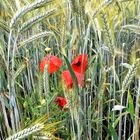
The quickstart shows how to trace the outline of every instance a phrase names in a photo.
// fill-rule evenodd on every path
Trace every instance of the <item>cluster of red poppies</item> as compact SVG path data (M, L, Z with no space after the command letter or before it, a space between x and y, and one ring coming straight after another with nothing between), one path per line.
M86 54L82 54L78 56L72 61L71 66L74 72L78 82L78 85L83 87L84 85L84 74L86 70L87 66L87 56ZM60 66L61 68L62 64L62 60L59 58L55 56L51 55L45 55L47 56L43 58L40 63L40 70L43 74L44 70L46 64L48 67L47 66L48 70L48 74L49 73L51 74L56 72L56 70L57 72ZM69 70L66 70L62 72L62 78L64 81L67 89L69 89L73 87L73 82L72 77ZM56 104L58 104L58 106L61 110L67 103L67 102L65 98L61 97L57 97L55 101Z

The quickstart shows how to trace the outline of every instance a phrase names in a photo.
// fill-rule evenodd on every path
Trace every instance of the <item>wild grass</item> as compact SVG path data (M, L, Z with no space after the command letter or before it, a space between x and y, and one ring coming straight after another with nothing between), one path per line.
M53 139L76 140L139 140L140 129L139 124L140 115L139 110L140 102L140 52L139 25L140 2L137 0L118 0L105 1L85 0L33 0L35 1L28 0L16 1L4 0L0 2L0 139L18 139L22 138L31 139ZM71 67L72 60L80 54L88 54L88 66L84 76L84 87L79 86L75 75ZM39 64L41 60L46 54L52 54L62 59L63 63L62 67L55 74L49 74L46 65L44 73L40 73ZM67 69L70 71L75 86L69 90L66 89L62 76L62 72ZM61 96L67 98L67 106L61 110L55 103L56 96Z

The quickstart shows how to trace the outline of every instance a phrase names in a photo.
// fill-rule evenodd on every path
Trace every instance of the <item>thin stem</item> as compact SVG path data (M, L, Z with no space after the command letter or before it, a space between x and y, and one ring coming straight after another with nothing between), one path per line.
M121 139L122 129L122 109L120 109L120 115L119 128L119 139L117 140L123 140ZM120 98L121 102L121 107L123 104L123 91L122 89L121 100Z
M70 109L71 117L72 125L72 129L74 137L74 140L76 140L76 136L74 124L74 118L72 109Z
M8 41L8 52L7 65L7 74L8 88L9 92L7 93L9 93L10 101L10 107L11 111L10 109L10 115L12 127L13 132L15 132L15 125L14 120L15 122L12 108L11 99L11 90L10 77L10 66L9 68L10 64L10 52L11 46L12 34L12 30L10 30Z
M19 128L19 115L18 108L16 100L15 85L14 69L14 62L15 50L17 46L17 43L18 35L15 39L14 44L12 58L12 81L11 85L12 89L12 95L10 99L11 99L11 104L13 105L14 109L15 120L16 124L16 128Z
M133 130L133 136L132 140L138 140L139 138L140 122L139 124L139 104L140 90L140 78L139 76L138 83L138 93L136 97L136 101L135 114L135 118Z

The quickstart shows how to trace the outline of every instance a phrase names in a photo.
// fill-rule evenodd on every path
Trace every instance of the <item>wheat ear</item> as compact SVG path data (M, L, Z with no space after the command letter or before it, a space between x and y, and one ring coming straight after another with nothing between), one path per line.
M45 65L44 74L43 75L44 89L44 93L46 98L47 104L47 113L49 116L49 103L48 99L50 94L49 81L49 76L48 69L48 65Z
M124 94L125 91L128 87L135 75L140 62L140 59L137 59L132 65L127 74L122 84L122 91Z
M49 82L49 76L48 69L48 65L45 65L43 77L44 85L44 90L46 98L47 100L49 93L50 95Z
M111 53L113 57L114 55L114 48L115 48L113 40L111 35L110 28L108 24L107 17L106 19L106 15L103 11L101 14L103 21L105 33L108 43L109 50Z
M34 133L39 131L45 127L41 124L37 124L32 127L28 128L27 128L17 133L12 136L11 136L5 140L17 140L25 138Z
M22 63L15 73L14 79L16 79L22 71L26 68L26 64L24 63Z
M38 34L34 35L27 39L22 42L19 43L20 48L21 47L35 40L52 34L54 33L46 31L44 32L42 32Z
M94 19L98 13L99 13L106 7L110 4L111 4L112 1L106 1L106 0L100 4L98 8L93 11L92 18Z
M14 16L11 20L10 24L10 28L12 28L16 23L16 21L28 12L32 10L42 6L47 3L49 3L53 0L37 0L37 1L27 6L24 6L23 8L16 12Z
M48 16L50 16L56 12L56 8L54 9L52 9L44 13L34 17L23 24L20 29L19 32L22 32L28 29L36 23L39 22Z

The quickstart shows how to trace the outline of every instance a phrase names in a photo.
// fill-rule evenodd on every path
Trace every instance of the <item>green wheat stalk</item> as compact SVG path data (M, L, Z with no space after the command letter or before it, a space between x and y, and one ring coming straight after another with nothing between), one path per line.
M22 71L26 68L26 64L24 63L20 65L20 66L15 73L14 78L15 80L17 78Z
M137 69L139 65L140 59L137 59L132 65L127 74L122 84L122 88L121 99L121 107L123 104L123 94L126 90L132 81L136 73ZM122 128L122 110L121 108L120 113L119 128L119 140L121 140Z
M62 21L61 26L62 26L61 31L62 29L61 34L61 46L62 48L65 47L66 39L66 33L65 29L66 31L65 26L66 22L65 19L66 21L65 17L61 19L63 20Z
M47 36L52 34L52 32L44 31L46 32L42 32L32 36L25 40L19 43L20 48L21 47L37 39Z
M50 94L49 81L49 76L48 69L48 65L45 65L44 74L43 75L44 89L44 93L46 98L47 104L47 114L49 114L49 103L48 98Z
M38 90L40 98L41 98L42 93L43 89L43 79L42 75L39 75L38 82L38 88L39 86Z
M140 76L138 79L138 92L136 97L136 101L135 114L135 121L133 129L133 136L132 140L136 140L139 139L140 136L139 135L140 130L139 123L139 107L140 93Z
M39 22L45 18L50 16L54 14L56 12L56 8L52 9L42 14L36 16L32 18L23 24L19 30L19 32L21 32L25 31L35 24L35 23Z
M49 76L48 69L48 65L45 65L44 74L43 74L44 88L45 94L46 98L47 98L50 92L49 85Z
M0 21L0 29L4 30L5 31L7 32L5 33L9 33L10 30L9 27L5 21L1 20Z
M69 1L71 8L71 9L75 15L77 12L76 1L72 0L69 0Z
M121 28L128 30L135 31L133 32L137 33L135 32L140 33L140 26L138 25L125 25Z
M79 9L80 17L82 18L83 17L84 18L85 17L84 13L85 15L84 8L84 1L83 0L79 0Z
M137 59L132 65L127 74L123 81L122 86L122 90L123 94L128 87L132 81L136 73L137 69L139 65L140 59Z
M101 14L103 21L104 28L106 39L107 37L108 48L109 46L109 50L111 53L113 57L114 55L114 48L115 48L113 40L111 34L109 25L107 20L106 15L103 11Z
M99 87L98 96L99 101L98 102L98 112L99 112L98 116L100 119L100 123L98 125L98 130L99 128L98 132L99 131L101 135L100 135L102 139L103 131L102 127L103 121L102 123L103 117L103 102L104 96L103 98L105 89L106 77L106 71L103 67L102 65L102 69L101 74L102 75Z
M92 16L93 20L96 16L97 14L98 16L98 12L99 13L110 4L111 4L112 1L108 1L106 0L100 4L97 9L94 10Z
M27 128L17 133L12 136L9 137L5 140L17 140L21 139L26 138L32 134L37 132L43 129L45 127L41 124L37 124L32 127L28 128Z
M6 107L4 99L3 93L1 93L0 96L1 110L3 113L4 122L7 130L8 136L10 134L11 130L9 123L8 118L6 111ZM0 78L1 78L1 77L0 76Z
M42 6L44 6L44 4L49 3L53 0L37 0L37 1L27 6L24 6L23 8L16 12L16 13L11 20L10 24L10 28L14 28L13 27L16 23L19 18L20 18L28 12L33 10Z

